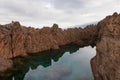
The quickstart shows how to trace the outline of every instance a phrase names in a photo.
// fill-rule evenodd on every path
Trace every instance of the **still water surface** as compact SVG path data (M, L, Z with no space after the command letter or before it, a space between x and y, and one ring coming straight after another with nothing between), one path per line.
M91 48L90 46L82 48L78 48L80 47L76 45L68 45L63 47L59 50L47 51L43 52L33 55L32 55L26 59L22 58L15 58L14 61L15 65L14 66L14 73L12 73L12 80L93 80L93 77L90 64L90 59L95 56L95 48Z

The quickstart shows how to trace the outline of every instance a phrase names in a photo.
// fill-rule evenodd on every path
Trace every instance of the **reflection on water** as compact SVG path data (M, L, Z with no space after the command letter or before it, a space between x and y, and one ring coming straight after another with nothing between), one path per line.
M80 48L76 45L68 45L67 46L61 47L61 49L59 50L55 50L42 52L34 55L31 55L27 58L16 58L14 59L14 63L15 63L13 68L9 73L10 76L9 76L8 80L13 80L11 79L18 80L93 80L93 78L90 65L90 60L94 55L95 57L95 48L88 47Z

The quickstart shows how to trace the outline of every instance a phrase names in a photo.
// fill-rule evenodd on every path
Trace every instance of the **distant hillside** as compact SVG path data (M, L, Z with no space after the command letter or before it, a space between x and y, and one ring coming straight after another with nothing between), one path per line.
M80 25L76 25L75 27L79 27L84 28L88 25L93 24L97 24L99 22L90 22L92 23L88 23Z

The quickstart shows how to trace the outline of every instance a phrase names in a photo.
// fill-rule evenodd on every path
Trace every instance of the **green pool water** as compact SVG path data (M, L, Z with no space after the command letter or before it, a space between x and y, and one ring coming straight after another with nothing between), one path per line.
M67 45L62 47L58 50L52 50L46 51L39 53L33 55L33 54L26 58L22 58L20 57L13 59L14 63L13 69L8 72L9 74L6 79L11 80L93 80L93 77L90 64L90 59L95 56L95 48L91 48L90 46L82 48L78 48L80 47L76 45Z

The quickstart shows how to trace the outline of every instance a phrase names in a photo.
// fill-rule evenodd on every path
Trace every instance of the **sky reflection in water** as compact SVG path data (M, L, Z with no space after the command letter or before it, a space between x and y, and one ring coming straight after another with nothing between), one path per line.
M31 70L31 66L29 66L29 70L25 75L24 80L93 80L93 79L90 63L90 59L95 56L95 48L91 48L89 45L89 47L79 48L80 49L75 52L71 54L69 53L71 52L65 52L63 56L58 60L60 61L55 62L54 60L50 60L52 61L52 65L47 67L44 67L40 65L36 67L38 68L32 69Z

